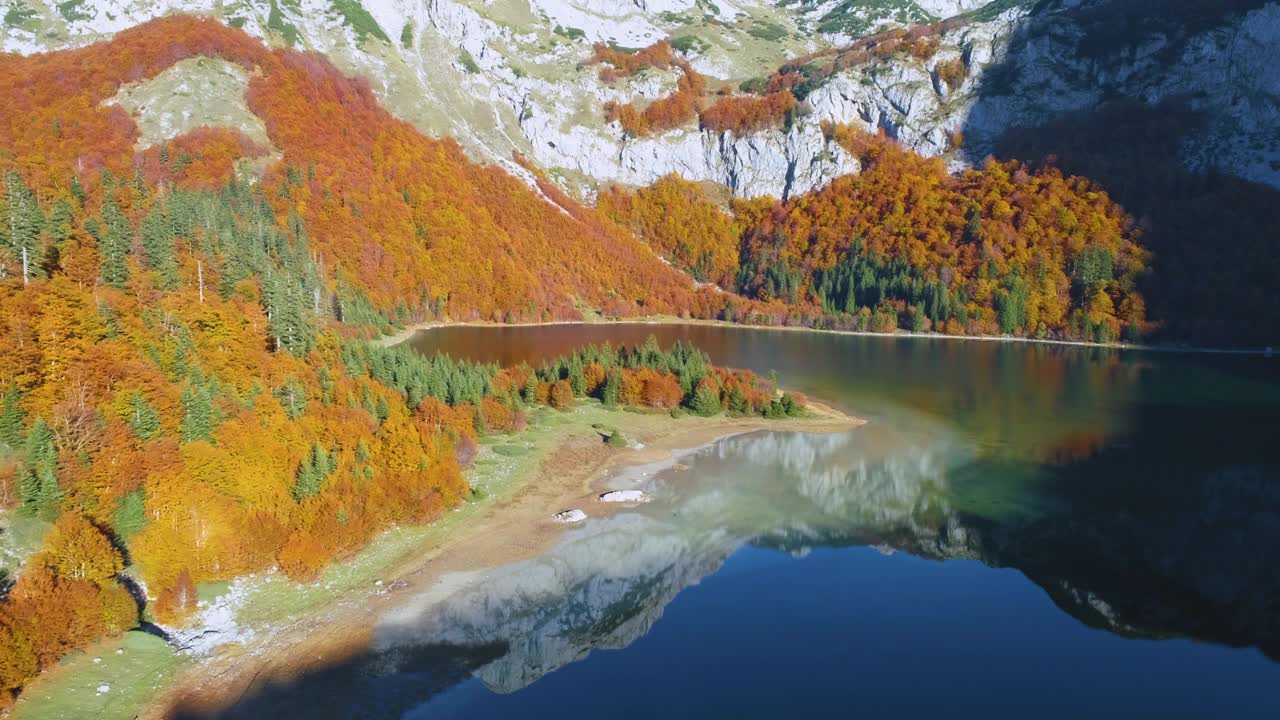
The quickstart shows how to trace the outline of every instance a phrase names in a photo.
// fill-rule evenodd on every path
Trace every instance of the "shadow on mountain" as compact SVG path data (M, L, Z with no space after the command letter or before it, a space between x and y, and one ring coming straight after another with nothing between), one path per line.
M320 669L308 670L290 681L268 682L254 687L228 705L216 708L197 702L181 704L169 713L169 717L185 720L202 720L216 718L387 718L400 717L407 711L470 677L475 670L503 656L508 650L504 643L468 647L439 644L401 647L391 651L363 653Z
M1149 0L1042 0L1016 30L1002 63L984 72L976 103L963 129L976 163L989 151L999 158L1051 164L1101 184L1136 220L1154 257L1142 288L1148 300L1148 317L1161 322L1154 339L1223 346L1267 346L1280 341L1280 190L1239 178L1218 167L1217 149L1233 142L1234 154L1276 168L1280 127L1255 127L1249 136L1229 137L1234 131L1214 125L1213 118L1230 112L1244 118L1280 118L1275 79L1235 70L1235 57L1220 58L1226 76L1204 73L1204 52L1236 53L1234 39L1225 36L1220 48L1191 47L1206 31L1224 29L1247 12L1272 4L1275 0L1171 0L1153 5ZM1260 29L1277 37L1251 37L1254 44L1280 45L1280 22ZM1127 69L1136 65L1160 77L1129 77ZM1209 105L1222 97L1225 83L1230 107ZM1033 126L1015 126L1026 117L1044 117ZM1199 170L1187 170L1189 157Z

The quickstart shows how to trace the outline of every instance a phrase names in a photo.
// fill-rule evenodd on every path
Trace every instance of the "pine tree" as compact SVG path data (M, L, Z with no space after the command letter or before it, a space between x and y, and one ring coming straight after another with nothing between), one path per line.
M58 199L54 204L53 209L46 219L46 230L50 238L55 242L60 243L70 238L75 224L74 208L69 200L64 197Z
M181 397L181 403L183 410L183 417L181 423L181 438L183 442L191 442L199 440L211 441L214 423L214 409L211 394L208 389L194 382L190 382L184 387Z
M322 404L327 406L332 404L335 384L329 371L328 366L322 366L318 372L317 377L321 390L321 400Z
M101 213L103 224L99 237L100 273L102 280L113 287L123 288L129 277L127 258L131 249L131 227L113 197L109 196L103 204Z
M143 488L139 487L130 491L121 497L112 518L112 527L117 537L126 541L132 536L145 528L147 524L145 509L145 492Z
M86 197L85 191L78 177L77 176L73 176L70 183L70 190L71 194L79 206L83 207Z
M721 408L719 394L712 381L704 381L699 383L693 397L690 407L696 414L707 417L721 413Z
M23 263L22 273L27 277L34 278L43 276L40 266L43 258L41 235L45 220L33 194L16 172L10 171L4 179L3 207L0 207L0 240L18 262Z
M537 394L537 382L536 377L531 374L529 378L526 382L522 392L522 400L528 405L532 405L536 404Z
M37 418L27 436L25 451L25 466L22 478L19 484L20 510L25 515L36 516L49 520L56 517L62 494L55 475L57 452L53 433L43 418Z
M290 377L274 394L284 409L286 414L291 420L296 419L306 412L307 400L304 386L295 378Z
M159 279L158 286L163 290L171 290L177 287L178 280L173 231L169 220L157 204L143 220L141 231L143 255L148 266L157 272Z
M732 416L738 416L745 415L748 411L747 403L744 395L738 386L734 385L728 390L727 395L728 413Z
M16 385L11 385L0 398L0 444L16 450L22 445L24 431L25 413L21 404L21 393Z
M602 394L602 398L603 402L606 407L616 407L618 403L621 384L621 374L619 370L615 369L607 373Z
M326 477L336 469L336 457L331 457L323 446L317 442L313 447L309 456L300 464L293 493L295 499L301 500L318 494Z
M160 430L160 420L158 412L146 400L140 393L136 392L130 397L130 405L129 424L141 440L148 440L155 436Z
M801 408L795 401L794 397L789 393L784 393L779 400L779 404L784 415L789 417L799 415Z

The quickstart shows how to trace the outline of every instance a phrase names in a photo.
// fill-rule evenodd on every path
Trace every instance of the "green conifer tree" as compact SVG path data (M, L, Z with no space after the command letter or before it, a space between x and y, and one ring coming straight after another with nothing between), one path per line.
M183 415L181 423L181 438L183 442L191 442L199 440L211 441L214 425L214 409L211 394L208 389L194 382L190 382L184 387L181 397L181 403L183 410Z
M0 399L0 444L16 450L22 445L24 433L25 413L21 403L21 393L16 385L10 385Z
M711 382L702 382L697 387L690 406L694 413L706 417L721 413L721 409L719 394Z
M158 411L148 403L141 393L135 392L130 399L130 406L129 423L139 438L145 441L154 437L160 431L160 419Z
M158 286L163 290L171 290L177 287L178 280L173 231L168 218L157 204L143 220L141 231L143 257L149 267L157 272L159 279Z
M127 258L131 249L131 227L113 197L109 196L103 204L101 213L103 225L98 236L100 260L100 275L104 282L114 287L123 288L129 277Z
M123 495L120 499L112 518L112 528L118 538L126 541L132 536L144 529L147 524L145 509L145 492L143 488L138 487Z
M602 394L602 398L603 402L606 407L616 407L618 403L621 384L621 374L619 370L615 369L607 373Z

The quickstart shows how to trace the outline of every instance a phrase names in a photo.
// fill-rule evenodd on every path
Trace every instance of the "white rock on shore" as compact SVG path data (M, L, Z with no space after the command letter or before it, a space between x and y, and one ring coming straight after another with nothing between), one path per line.
M603 502L642 503L648 502L652 499L642 491L638 490L617 490L604 493L599 496L599 500Z
M555 514L553 518L556 522L569 524L581 522L587 520L587 516L581 509L570 509Z

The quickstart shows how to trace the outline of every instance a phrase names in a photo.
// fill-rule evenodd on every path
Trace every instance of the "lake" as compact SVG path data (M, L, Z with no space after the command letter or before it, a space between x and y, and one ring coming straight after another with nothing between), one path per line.
M378 630L375 652L278 697L323 716L439 718L540 717L939 717L1280 717L1280 369L1275 360L944 339L869 337L704 326L590 325L516 328L446 328L420 333L410 341L418 350L505 364L542 359L590 342L694 341L719 364L778 373L781 382L871 421L846 434L757 433L728 439L684 457L681 467L609 479L618 486L643 484L655 502L574 528L546 555L488 572L439 601L393 615Z

